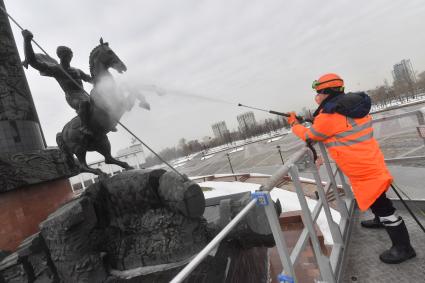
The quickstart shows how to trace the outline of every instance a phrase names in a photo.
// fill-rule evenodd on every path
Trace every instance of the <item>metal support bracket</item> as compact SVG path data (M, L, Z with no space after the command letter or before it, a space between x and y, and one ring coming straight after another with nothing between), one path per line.
M268 197L267 196L267 192L258 191L256 192L251 193L251 199L256 199L257 201L257 206L265 206L269 205Z
M279 274L278 277L278 281L281 283L293 283L295 282L293 277L283 274Z

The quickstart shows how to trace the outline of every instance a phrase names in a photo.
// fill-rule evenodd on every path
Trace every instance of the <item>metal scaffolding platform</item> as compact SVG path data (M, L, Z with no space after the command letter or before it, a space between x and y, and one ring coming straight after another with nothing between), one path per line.
M377 283L398 282L425 282L425 235L404 207L398 205L397 210L399 214L405 221L411 238L412 246L416 249L417 257L400 264L390 265L382 263L379 259L379 254L390 247L391 242L387 234L384 229L366 229L361 227L360 220L373 218L370 213L362 213L357 210L352 217L354 221L345 264L345 270L343 274L341 282ZM422 223L425 223L425 217L418 213L417 216Z

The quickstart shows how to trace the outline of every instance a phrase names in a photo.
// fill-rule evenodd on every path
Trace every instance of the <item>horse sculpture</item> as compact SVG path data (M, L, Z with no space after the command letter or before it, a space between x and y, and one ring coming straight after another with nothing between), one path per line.
M128 163L120 161L112 157L111 152L111 146L108 138L107 133L111 131L116 131L116 127L120 119L125 112L131 110L137 98L140 102L138 106L149 109L148 105L141 94L128 87L118 86L109 70L111 68L115 69L118 73L124 73L127 69L125 65L109 46L109 44L100 39L100 44L91 51L89 60L90 70L94 86L90 94L90 112L88 125L93 134L92 135L84 134L79 130L81 123L79 116L75 117L65 125L62 131L56 135L56 139L58 146L64 153L70 166L76 165L73 157L74 153L78 160L80 171L101 175L106 174L99 169L90 168L86 162L86 155L87 151L95 151L103 155L107 164L115 164L126 169L133 169Z

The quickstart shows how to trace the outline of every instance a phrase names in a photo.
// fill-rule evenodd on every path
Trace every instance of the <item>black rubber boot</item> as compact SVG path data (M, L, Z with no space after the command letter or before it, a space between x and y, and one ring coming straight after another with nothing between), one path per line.
M361 226L365 228L384 228L384 226L379 219L376 215L374 219L366 220L361 221Z
M380 260L385 263L390 264L397 264L405 261L416 256L415 251L411 245L409 235L407 229L403 220L401 220L401 224L394 226L384 226L392 242L393 246L388 250L383 252L380 256Z

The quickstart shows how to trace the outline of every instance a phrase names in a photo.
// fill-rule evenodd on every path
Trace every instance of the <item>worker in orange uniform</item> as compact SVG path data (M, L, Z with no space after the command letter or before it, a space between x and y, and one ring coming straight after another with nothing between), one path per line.
M344 94L344 82L338 75L330 73L322 76L318 80L313 82L313 88L316 92L315 101L319 106L313 115L314 121L311 127L307 128L300 124L296 117L295 112L291 112L288 121L292 128L292 132L304 141L311 140L323 142L331 156L349 180L359 207L363 211L370 208L375 215L375 219L363 221L362 226L367 228L384 227L388 233L393 245L389 250L383 252L380 256L381 261L388 263L399 263L417 256L410 243L409 235L403 219L395 213L395 208L385 194L393 180L391 175L385 164L383 155L376 140L373 136L372 119L369 114L371 103L369 96L364 92Z

